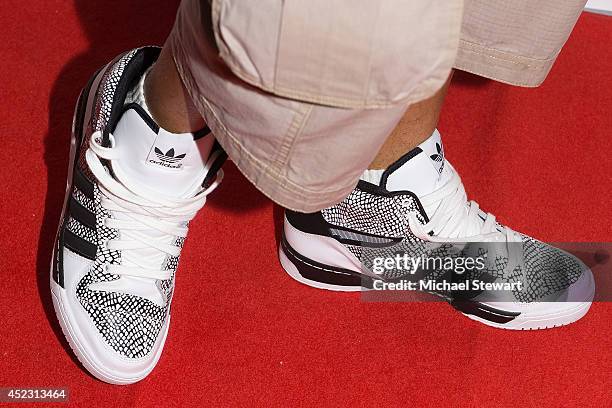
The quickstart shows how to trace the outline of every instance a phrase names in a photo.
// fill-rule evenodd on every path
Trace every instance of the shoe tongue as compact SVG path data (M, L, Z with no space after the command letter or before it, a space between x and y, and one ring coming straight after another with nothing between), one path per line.
M380 186L389 191L410 191L421 197L430 193L442 186L450 179L451 173L446 164L442 142L439 131L435 130L431 136L417 147L406 154L386 169L381 176Z
M119 153L119 160L112 160L112 169L119 181L129 180L130 184L135 184L165 196L176 197L185 197L194 195L206 176L204 166L212 148L214 137L203 137L195 142L193 133L173 134L158 127L146 113L135 108L128 108L120 119L114 132L115 147Z
M138 107L130 107L122 116L113 132L114 146L120 158L111 161L112 170L116 179L120 182L135 185L139 188L169 197L192 197L201 186L206 176L204 166L213 146L214 139L211 135L194 140L194 133L172 134L158 127L146 112ZM123 275L120 280L101 283L97 289L115 292L124 292L145 298L162 307L165 303L165 297L154 280ZM146 259L153 264L163 265L167 256L153 247L122 252L122 264L132 266L131 257ZM166 235L154 229L145 232L154 239L158 239ZM129 215L117 211L113 216L118 219L131 219ZM166 244L172 244L175 238L166 236Z

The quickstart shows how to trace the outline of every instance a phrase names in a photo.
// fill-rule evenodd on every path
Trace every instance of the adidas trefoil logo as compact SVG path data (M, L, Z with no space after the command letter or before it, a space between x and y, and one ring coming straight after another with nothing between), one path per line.
M177 169L182 167L181 159L185 158L186 154L175 155L174 148L171 148L165 153L157 147L154 147L154 153L158 160L152 159L149 160L150 163L161 165L165 167Z
M438 171L440 173L442 173L444 166L444 152L442 146L438 143L436 143L436 147L437 153L430 155L430 157L438 166L439 164Z

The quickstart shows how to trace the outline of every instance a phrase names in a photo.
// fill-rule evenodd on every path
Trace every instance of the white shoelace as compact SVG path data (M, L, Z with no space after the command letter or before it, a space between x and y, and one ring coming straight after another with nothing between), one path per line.
M104 220L106 226L120 231L120 238L107 241L104 245L110 250L121 251L122 265L106 265L107 271L112 274L163 280L171 278L172 271L160 269L167 255L176 256L180 254L181 248L175 244L176 239L186 237L188 230L187 224L205 204L207 195L218 186L223 176L222 170L218 171L215 181L205 189L201 189L192 198L170 198L152 194L144 191L137 185L126 180L120 182L113 178L106 167L102 164L101 159L111 161L119 159L118 152L112 147L104 147L96 140L102 137L100 132L95 132L91 137L89 148L86 152L86 161L99 184L101 195L101 205L112 214L122 215L118 218L108 218ZM209 157L205 165L205 175L219 155L218 150ZM114 146L114 138L110 135L111 146Z
M493 214L482 212L476 202L467 200L467 196L460 178L450 163L446 162L451 175L450 180L442 187L427 195L420 197L420 201L425 208L437 208L431 216L429 222L420 225L413 214L409 216L410 227L417 236L430 241L447 242L453 240L467 242L480 241L487 242L494 241L521 242L520 235L508 227L499 227ZM433 236L428 235L428 231L433 231Z

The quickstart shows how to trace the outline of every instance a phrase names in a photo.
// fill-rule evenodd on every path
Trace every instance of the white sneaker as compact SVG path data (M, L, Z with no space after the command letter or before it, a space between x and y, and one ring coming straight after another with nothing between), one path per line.
M281 264L289 275L302 283L319 288L344 291L396 288L432 292L444 298L469 317L491 326L510 329L537 329L564 325L576 321L587 313L594 295L594 281L591 271L579 260L568 253L505 227L496 222L495 217L480 210L477 203L468 200L459 176L445 159L440 136L437 130L430 138L385 170L366 172L352 193L339 204L309 215L286 210L283 237L279 252ZM398 255L406 255L415 260L414 268L402 269L394 265L391 269L375 268L380 259L394 258ZM474 263L481 257L481 265L458 269L449 263L451 270L432 260L456 259L471 254ZM416 286L400 286L414 280ZM460 282L467 282L465 287L457 286ZM396 283L391 286L382 283Z
M157 59L159 48L148 47L130 51L120 56L96 73L79 97L74 120L70 165L63 213L57 236L51 272L51 292L56 313L64 333L77 357L94 376L109 383L126 384L139 381L149 374L159 359L167 335L176 270L189 222L206 202L206 197L220 182L222 175L220 168L225 156L208 131L189 134L174 135L160 129L139 104L124 105L127 91Z

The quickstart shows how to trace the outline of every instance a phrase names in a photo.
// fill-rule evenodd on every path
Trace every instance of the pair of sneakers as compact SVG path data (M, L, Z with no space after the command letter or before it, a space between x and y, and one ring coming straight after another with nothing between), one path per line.
M123 53L98 71L82 91L75 111L66 194L52 262L50 284L55 312L68 342L82 364L97 378L117 385L137 382L149 374L160 357L168 332L172 299L179 256L191 220L223 177L221 168L226 156L207 129L193 134L175 135L162 130L139 105L126 103L126 96L159 55L159 48L146 47ZM311 215L286 210L284 233L279 251L281 264L290 276L307 285L326 289L352 291L372 286L373 282L397 280L401 275L387 276L373 273L366 263L376 251L395 248L403 243L420 244L468 241L485 242L520 243L523 258L507 273L502 255L488 275L491 281L509 282L520 278L529 289L501 302L491 301L484 292L459 300L442 293L461 312L488 325L513 329L549 327L571 323L588 312L595 288L591 271L573 256L497 224L493 216L480 211L476 203L468 202L459 177L444 157L438 133L382 172L367 172L352 193L341 203Z

